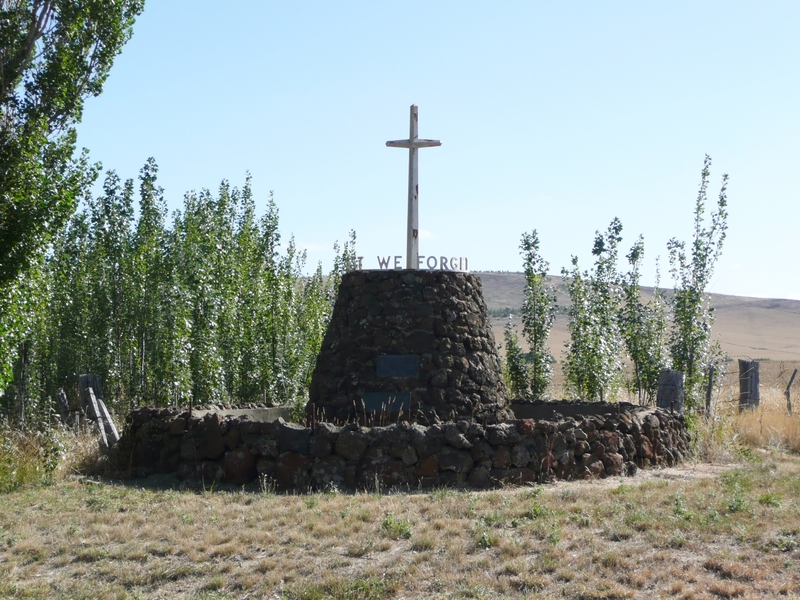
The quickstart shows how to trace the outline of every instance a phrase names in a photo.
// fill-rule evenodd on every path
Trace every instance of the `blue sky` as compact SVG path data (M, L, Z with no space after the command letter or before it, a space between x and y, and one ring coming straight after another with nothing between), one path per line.
M170 210L180 209L185 191L217 187L223 178L239 186L250 171L257 204L262 210L272 189L280 211L281 231L308 250L310 268L320 261L329 268L333 244L355 229L365 268L378 268L377 256L405 254L407 151L385 148L385 141L407 137L409 105L419 104L420 137L441 139L442 147L420 150L420 254L468 257L471 270L522 270L518 249L521 232L538 229L542 253L556 275L577 254L583 267L590 267L593 236L616 216L623 222L624 250L642 233L645 239L644 283L653 283L656 257L661 256L662 285L670 284L665 243L672 237L688 240L704 154L713 156L711 199L715 199L722 173L729 173L729 231L710 292L800 299L798 271L800 206L797 178L800 149L800 3L791 2L363 2L148 1L131 40L117 60L101 97L88 100L78 139L105 168L133 178L150 155L156 158Z

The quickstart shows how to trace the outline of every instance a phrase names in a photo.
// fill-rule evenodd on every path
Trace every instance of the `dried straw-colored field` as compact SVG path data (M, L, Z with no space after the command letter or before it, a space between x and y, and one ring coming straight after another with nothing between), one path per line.
M769 359L773 361L800 361L800 301L794 300L754 298L716 294L711 294L711 303L715 308L716 320L713 327L713 334L727 354L734 358ZM475 273L481 278L484 298L489 309L520 308L524 300L524 277L522 273ZM569 338L566 315L562 311L558 315L549 339L550 349L556 359L561 360L564 344ZM550 283L555 287L558 306L567 307L570 301L561 277L549 276ZM492 318L492 324L496 342L502 342L504 326L508 318ZM652 295L652 288L642 288L643 297L648 298ZM518 315L515 321L519 326L520 320Z
M721 404L714 422L698 424L696 457L681 468L640 472L636 477L484 491L433 490L402 493L279 495L269 489L221 490L169 490L165 478L120 483L67 475L51 486L30 488L0 496L0 597L51 598L504 598L743 598L800 597L800 459L796 454L800 419L787 416L777 394L763 394L761 410L741 416ZM71 464L87 460L79 451Z
M0 596L44 598L174 598L178 597L373 598L480 598L527 597L624 598L797 597L800 593L800 521L797 500L800 489L800 464L796 458L774 453L754 454L743 464L659 471L631 479L478 492L436 490L429 493L284 496L254 491L220 492L161 491L139 487L74 481L8 495L0 511Z

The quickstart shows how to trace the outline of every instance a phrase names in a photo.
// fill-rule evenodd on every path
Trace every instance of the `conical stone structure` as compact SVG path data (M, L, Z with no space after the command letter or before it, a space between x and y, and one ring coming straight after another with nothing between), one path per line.
M343 277L331 320L312 376L308 413L317 419L341 423L357 421L378 425L401 419L424 424L469 419L491 424L514 418L508 406L501 365L478 277L461 272L403 270L352 271Z

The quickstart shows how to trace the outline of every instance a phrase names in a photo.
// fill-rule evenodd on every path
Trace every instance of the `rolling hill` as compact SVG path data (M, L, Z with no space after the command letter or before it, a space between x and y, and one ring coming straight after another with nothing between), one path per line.
M715 309L716 319L713 330L723 349L733 358L747 358L786 361L800 361L800 301L795 300L754 298L717 294L711 294L711 301ZM484 298L489 309L521 308L524 298L524 275L520 273L479 272L474 274L482 279ZM554 356L559 360L568 336L565 314L561 311L558 315L550 337L550 346ZM548 276L549 280L556 290L558 306L569 306L569 299L562 278L558 276ZM491 319L496 341L502 342L503 327L508 318L498 317ZM651 297L654 289L642 287L644 297Z

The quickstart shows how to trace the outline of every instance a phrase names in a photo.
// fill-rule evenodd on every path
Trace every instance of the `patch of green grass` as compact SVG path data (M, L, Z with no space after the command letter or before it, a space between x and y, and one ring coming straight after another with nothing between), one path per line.
M442 488L437 488L431 491L429 495L430 500L436 502L440 502L445 499L454 496L456 492L450 488L444 487L440 487Z
M368 540L365 544L353 544L347 547L347 555L354 557L362 557L366 555L374 549L374 543L372 540Z
M203 591L216 591L221 590L224 586L224 581L221 575L214 575L203 587Z
M499 527L504 525L510 520L509 516L500 511L494 511L490 513L482 516L478 519L487 526L490 527Z
M745 512L748 508L748 504L744 494L737 484L733 489L733 493L727 505L728 512L732 513Z
M482 550L492 548L498 546L500 542L498 535L485 529L483 529L476 534L475 541L475 548Z
M687 521L691 521L693 517L692 513L687 509L683 489L679 489L675 495L673 505L673 511L676 517Z
M89 546L80 550L76 553L75 560L82 562L95 562L103 559L108 556L108 552L103 548L95 546Z
M782 532L772 541L771 545L778 550L782 552L791 552L800 546L795 538L793 534Z
M764 493L759 496L758 500L759 504L766 506L775 508L780 507L781 503L780 498L776 494L772 493Z
M543 507L539 504L534 502L530 506L526 514L526 517L533 520L542 518L548 516L548 511Z
M410 522L399 517L388 511L384 517L381 527L387 537L394 539L409 539L412 535L412 527Z
M731 469L720 474L719 479L720 484L728 490L726 491L733 491L736 489L743 491L748 491L752 488L753 482L753 477L751 473L743 469Z
M412 538L411 547L412 550L418 552L424 551L428 551L433 549L435 545L435 541L431 536L427 535L423 535L421 536L416 536Z
M684 547L688 544L688 540L682 531L676 530L670 538L667 543L667 547L674 549L679 549Z

